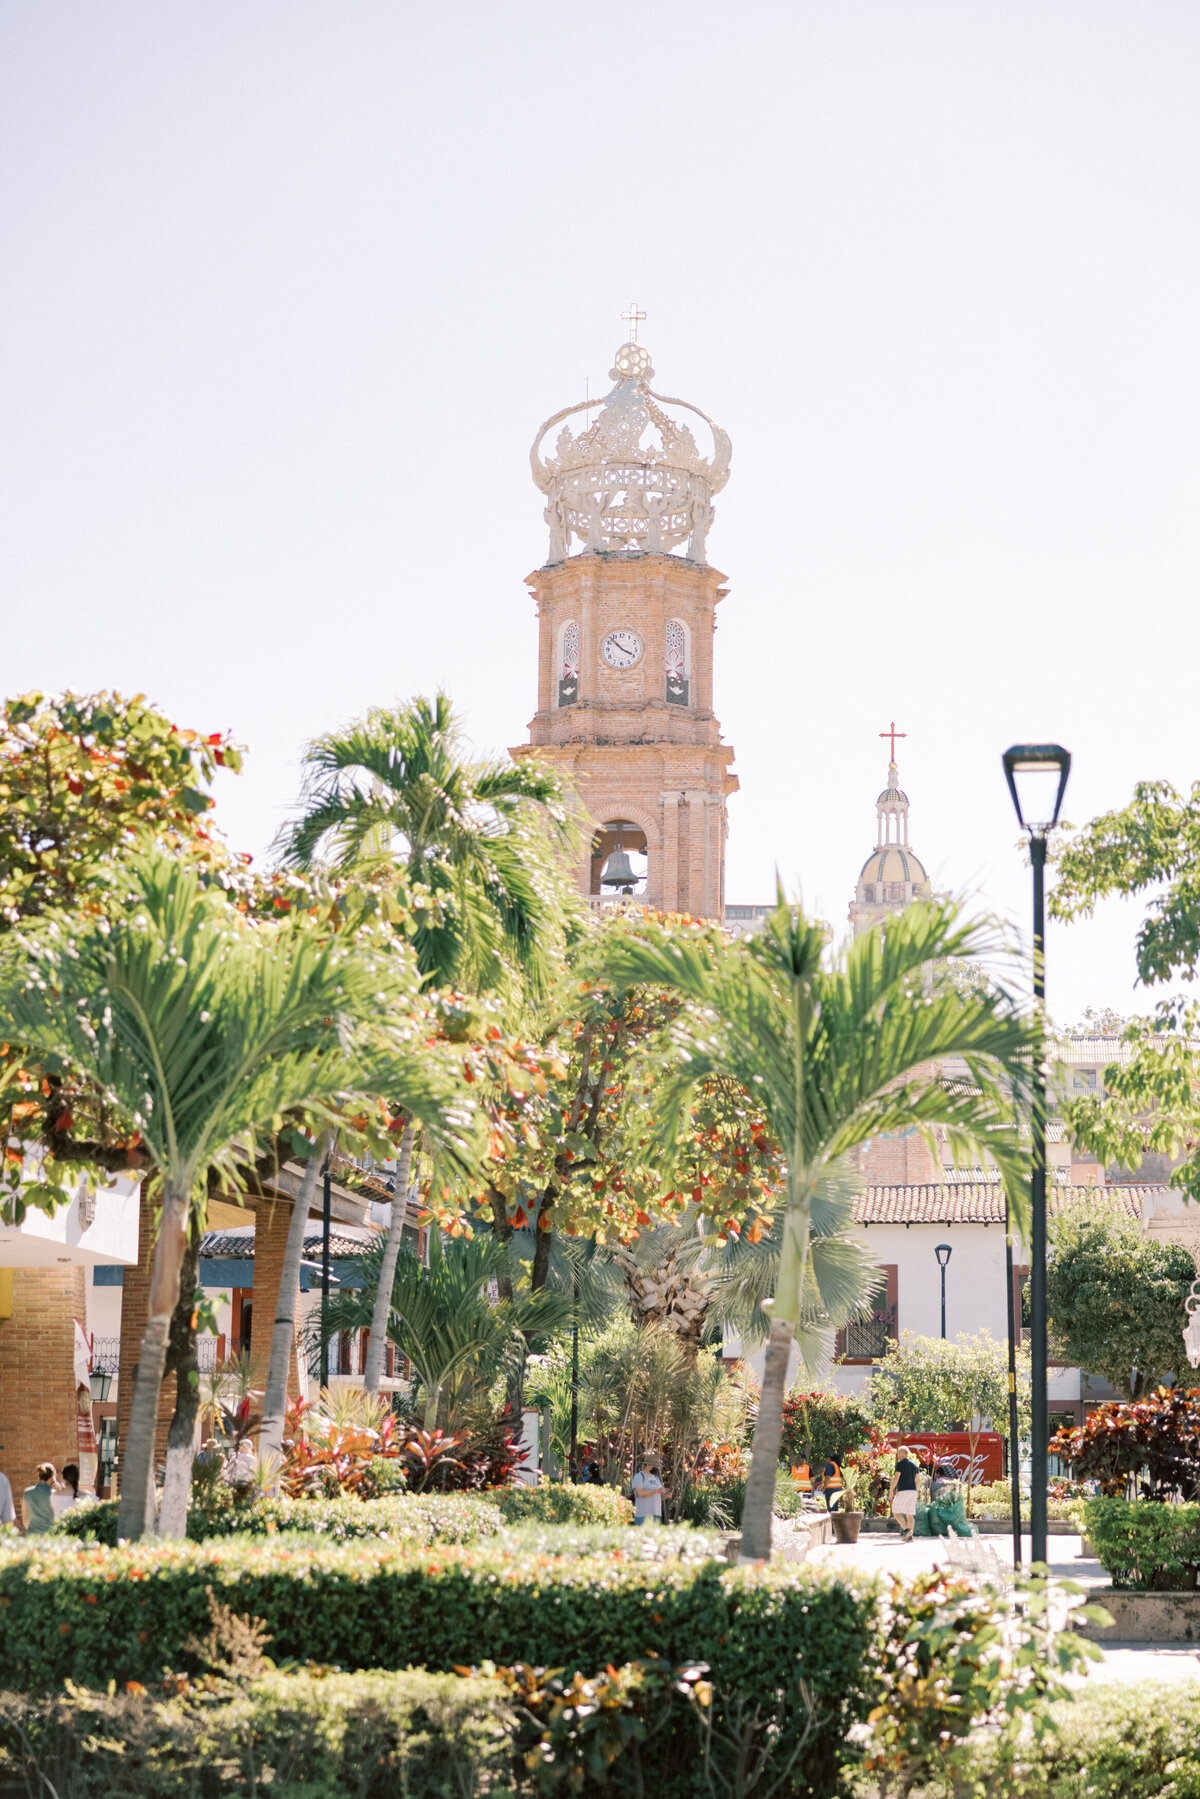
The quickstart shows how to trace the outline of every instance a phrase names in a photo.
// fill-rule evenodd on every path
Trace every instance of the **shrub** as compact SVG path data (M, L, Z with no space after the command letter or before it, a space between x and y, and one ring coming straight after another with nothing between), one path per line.
M962 1784L928 1787L930 1799L976 1791L991 1794L1019 1794L1028 1799L1200 1799L1200 1683L1190 1681L1152 1682L1128 1686L1109 1680L1093 1689L1081 1691L1074 1700L1050 1708L1051 1729L1037 1739L1012 1747L981 1738L972 1745L972 1758L959 1777ZM878 1788L863 1788L874 1796Z
M335 1541L361 1537L389 1538L416 1547L441 1542L464 1544L483 1541L501 1529L501 1514L487 1496L397 1493L374 1500L361 1500L350 1495L334 1498L262 1498L241 1504L229 1499L204 1511L193 1507L188 1516L187 1534L190 1540L202 1541L239 1535L264 1536L283 1531L308 1531ZM58 1522L55 1534L93 1540L113 1548L117 1544L117 1501L108 1501L92 1506L73 1508Z
M678 1667L703 1662L731 1717L757 1710L787 1735L815 1718L800 1764L813 1789L831 1793L851 1727L869 1706L876 1605L873 1590L801 1565L736 1570L715 1562L634 1563L619 1553L574 1561L455 1548L415 1551L377 1542L310 1545L284 1539L202 1544L143 1544L116 1549L47 1543L0 1549L0 1597L7 1682L14 1687L45 1688L69 1679L90 1683L154 1680L167 1665L184 1670L197 1665L192 1646L207 1624L213 1600L263 1620L276 1659L397 1669L419 1664L443 1672L489 1659L499 1663L526 1661L572 1674L657 1656Z
M700 1478L686 1485L680 1499L679 1518L697 1527L734 1530L740 1527L744 1506L747 1476L743 1474L729 1479Z
M879 1701L871 1713L864 1746L866 1767L879 1779L878 1791L909 1793L915 1785L958 1770L975 1758L969 1740L971 1732L988 1723L998 1741L1010 1751L1044 1729L1050 1701L1067 1696L1065 1678L1100 1656L1099 1648L1056 1623L1060 1594L1039 1581L1018 1579L1019 1606L1012 1609L1007 1591L973 1585L971 1580L937 1568L907 1584L894 1578L885 1608L879 1663ZM955 1782L954 1794L1024 1791L998 1783L981 1788L973 1782ZM1068 1625L1083 1617L1110 1623L1109 1615L1086 1605L1067 1617Z
M573 1484L569 1482L548 1482L535 1487L518 1484L496 1490L488 1496L498 1508L505 1523L515 1524L527 1521L617 1527L630 1524L633 1517L633 1504L614 1488L595 1484Z
M870 1436L871 1415L858 1395L813 1390L789 1392L784 1399L781 1457L789 1467L807 1461L816 1471L831 1457L840 1464Z
M1134 1402L1106 1402L1096 1407L1081 1427L1060 1431L1050 1444L1051 1451L1069 1463L1077 1480L1096 1480L1106 1496L1123 1496L1128 1481L1146 1472L1145 1497L1164 1500L1177 1493L1189 1501L1200 1499L1200 1389L1160 1388L1155 1393Z
M1140 1588L1155 1591L1190 1590L1196 1587L1200 1558L1200 1504L1168 1505L1143 1500L1132 1503L1120 1498L1102 1497L1083 1501L1082 1511L1086 1533L1103 1567L1110 1573L1114 1586Z
M975 1517L1011 1519L1011 1485L1008 1479L997 1481L977 1486L971 1489L971 1515ZM1073 1522L1077 1521L1078 1501L1068 1498L1058 1498L1051 1495L1047 1501L1047 1516L1049 1520L1059 1522ZM1022 1494L1022 1529L1029 1529L1029 1494Z
M34 1700L0 1694L0 1789L54 1792L77 1799L176 1799L183 1793L206 1799L263 1792L320 1793L323 1799L348 1799L402 1792L410 1799L440 1799L449 1792L464 1798L511 1793L516 1710L495 1680L409 1672L395 1674L269 1673L239 1689L191 1694L73 1690L69 1695Z

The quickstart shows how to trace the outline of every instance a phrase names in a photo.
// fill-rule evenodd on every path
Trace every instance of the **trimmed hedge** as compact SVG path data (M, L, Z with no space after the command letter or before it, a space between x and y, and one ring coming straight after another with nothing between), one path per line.
M450 1670L488 1660L588 1671L656 1655L674 1665L706 1663L720 1695L741 1695L794 1731L802 1725L805 1686L815 1708L815 1723L801 1763L815 1790L831 1792L850 1726L866 1715L872 1689L871 1660L878 1621L875 1589L798 1565L736 1570L717 1563L633 1563L620 1554L572 1561L448 1548L415 1552L379 1543L298 1545L296 1540L195 1545L145 1544L115 1550L51 1542L17 1550L0 1549L0 1629L8 1684L38 1689L70 1679L87 1684L155 1679L164 1669L196 1666L187 1646L204 1635L212 1598L266 1623L274 1659L358 1668Z
M512 1793L515 1711L496 1681L419 1673L335 1675L269 1673L242 1690L198 1695L196 1700L75 1688L69 1696L30 1700L0 1693L0 1792L53 1791L73 1799L220 1799L223 1795L273 1794L322 1794L323 1799L364 1799L365 1795L404 1794L409 1799L503 1797Z
M188 1514L188 1540L205 1541L239 1535L265 1536L284 1531L306 1531L337 1541L363 1537L395 1539L415 1548L438 1542L467 1544L486 1541L501 1529L501 1513L488 1497L460 1494L398 1494L365 1501L351 1495L333 1499L307 1498L263 1498L247 1504L227 1503L211 1511L193 1508ZM109 1502L71 1509L57 1524L54 1533L116 1546L118 1502Z
M535 1487L516 1484L492 1491L488 1496L498 1507L506 1524L532 1522L620 1528L632 1523L634 1505L615 1488L593 1484L574 1484L567 1482L548 1482Z
M978 1790L991 1794L1020 1794L1023 1799L1200 1799L1200 1681L1173 1681L1132 1685L1108 1681L1083 1689L1073 1701L1051 1707L1052 1730L1028 1742L1015 1767L1007 1762L1001 1765L992 1744L982 1734L969 1773L980 1781ZM964 1780L958 1787L928 1788L928 1799L942 1799L971 1789ZM877 1786L862 1784L860 1799L875 1799Z
M1098 1497L1087 1500L1082 1507L1085 1532L1101 1564L1111 1576L1114 1586L1164 1591L1194 1590L1200 1565L1200 1504L1173 1504L1154 1501Z

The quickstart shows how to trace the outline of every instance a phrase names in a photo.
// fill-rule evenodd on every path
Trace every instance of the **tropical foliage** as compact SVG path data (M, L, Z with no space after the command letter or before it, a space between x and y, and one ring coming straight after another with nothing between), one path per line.
M997 1341L985 1330L973 1336L960 1333L952 1340L918 1336L906 1331L874 1368L867 1383L868 1401L878 1422L886 1430L905 1433L963 1431L969 1436L969 1454L973 1463L982 1430L991 1429L1007 1437L1009 1427L1008 1346ZM1017 1350L1018 1432L1026 1438L1031 1426L1031 1363L1028 1349Z
M523 1354L529 1338L561 1328L570 1318L570 1303L564 1294L551 1288L533 1292L518 1278L513 1298L499 1298L499 1279L505 1276L512 1284L517 1265L505 1244L491 1233L446 1241L435 1227L429 1231L427 1264L405 1247L396 1260L387 1318L387 1337L414 1368L414 1395L423 1408L426 1429L453 1428L487 1411L492 1388L505 1374L513 1358ZM330 1300L327 1312L329 1338L342 1331L371 1327L376 1314L376 1291L387 1248L373 1243L359 1258L357 1287L346 1287Z
M1103 1495L1120 1496L1139 1482L1146 1498L1163 1501L1178 1497L1188 1501L1200 1501L1200 1388L1161 1388L1131 1403L1108 1401L1092 1409L1082 1426L1060 1431L1051 1441L1050 1450L1068 1464L1077 1480L1096 1481Z
M320 1121L339 1118L348 1106L377 1108L380 1092L392 1092L439 1134L452 1099L413 1028L413 976L399 940L383 933L370 950L360 934L352 951L288 918L277 925L251 924L230 907L219 889L205 890L191 866L155 851L129 864L120 894L106 915L12 933L0 965L0 1035L32 1055L61 1058L99 1091L133 1134L161 1187L161 1214L137 1387L123 1459L122 1534L137 1538L146 1526L152 1472L154 1422L192 1211L204 1204L210 1177L236 1192L260 1140L296 1111Z
M1150 1392L1180 1369L1184 1354L1181 1333L1185 1301L1197 1270L1187 1248L1146 1236L1137 1220L1128 1218L1098 1198L1063 1209L1051 1222L1047 1280L1047 1308L1056 1349L1066 1362L1102 1377L1132 1400Z
M826 1171L875 1134L901 1129L942 1127L956 1162L995 1161L1020 1208L1024 1162L1013 1109L1014 1089L1024 1089L1034 1037L1010 998L997 986L963 992L936 972L940 965L977 956L992 946L988 928L964 923L950 903L918 904L831 956L825 929L786 903L782 893L761 934L724 945L711 930L671 931L652 922L607 946L607 963L613 982L654 984L690 1001L671 1026L675 1057L657 1088L657 1153L669 1167L675 1159L697 1085L724 1077L749 1091L787 1159L787 1205L743 1532L743 1550L749 1557L767 1556L789 1355L794 1342L809 1367L824 1354L833 1329L863 1307L879 1282L866 1248L838 1232L835 1206L818 1185ZM971 1083L943 1081L938 1066L948 1056L960 1057L971 1071Z

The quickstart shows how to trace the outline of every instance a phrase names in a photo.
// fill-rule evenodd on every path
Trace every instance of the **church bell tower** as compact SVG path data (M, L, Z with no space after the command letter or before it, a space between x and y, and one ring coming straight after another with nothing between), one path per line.
M617 350L608 398L569 406L542 425L531 450L532 477L544 496L549 538L547 564L528 577L539 619L538 704L527 743L511 750L514 756L535 754L573 783L586 818L579 886L592 905L629 897L651 906L716 920L723 916L726 799L739 786L713 710L713 644L716 606L725 596L724 577L708 564L706 547L715 497L728 479L731 448L729 437L695 406L654 394L650 354L636 339L636 307L630 341ZM599 416L575 437L565 420L600 405ZM704 422L712 448L701 447L679 408ZM553 455L543 461L542 440L558 425Z

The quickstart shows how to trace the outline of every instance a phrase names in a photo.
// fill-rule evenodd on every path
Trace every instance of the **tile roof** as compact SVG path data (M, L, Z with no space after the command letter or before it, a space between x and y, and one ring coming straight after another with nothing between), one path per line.
M254 1260L254 1239L253 1231L245 1232L206 1232L201 1240L201 1259ZM365 1231L353 1236L335 1228L331 1233L330 1252L333 1258L353 1257L361 1253L365 1243L369 1242L375 1233ZM304 1245L304 1258L320 1257L322 1250L322 1236L320 1230L306 1234Z
M862 1225L900 1223L1004 1223L1005 1210L1003 1188L996 1182L974 1182L900 1186L873 1186L866 1189L854 1203L854 1220ZM1053 1213L1076 1201L1088 1199L1113 1206L1130 1218L1139 1219L1144 1196L1168 1196L1173 1190L1163 1186L1109 1186L1101 1187L1057 1185L1048 1190L1049 1208Z

